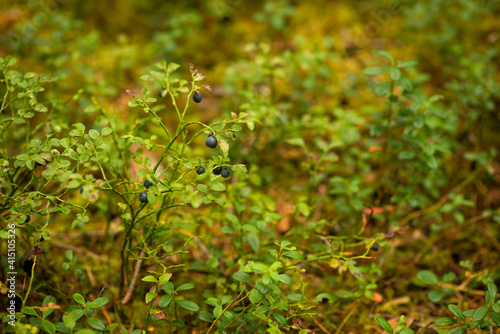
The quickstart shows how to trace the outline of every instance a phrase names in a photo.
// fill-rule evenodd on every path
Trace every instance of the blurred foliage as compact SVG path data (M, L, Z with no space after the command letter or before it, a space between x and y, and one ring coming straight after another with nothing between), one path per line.
M234 0L184 1L5 1L0 16L1 97L0 126L0 236L7 241L11 223L17 225L17 291L25 309L16 329L19 333L88 331L123 333L154 329L158 332L287 332L362 333L398 328L397 333L447 333L453 325L456 333L500 325L494 283L499 284L500 165L498 161L500 118L500 2L493 0L354 1ZM2 243L1 294L7 294L7 242ZM220 145L211 154L203 142L210 131L216 133ZM233 169L227 182L211 172L218 164ZM456 323L469 314L476 323L463 330ZM201 103L188 103L197 89L204 95ZM9 324L2 301L2 327L11 332ZM140 203L138 195L147 190L149 204ZM203 165L209 175L193 176L198 167ZM155 184L148 190L142 185L146 178Z

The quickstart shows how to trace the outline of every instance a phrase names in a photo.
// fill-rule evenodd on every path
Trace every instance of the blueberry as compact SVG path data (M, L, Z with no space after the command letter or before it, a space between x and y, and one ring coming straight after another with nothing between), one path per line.
M29 215L27 215L25 219L25 223L27 223L31 220L31 216Z
M34 265L34 261L30 259L27 258L24 262L23 265L23 270L25 271L27 275L31 277L32 271Z
M143 184L145 188L146 186L147 190L148 188L154 185L152 182L146 179Z
M376 251L378 251L380 247L378 243L374 243L371 248L371 250Z
M164 91L165 90L159 90L158 94L160 98L161 96L162 98L162 95Z
M79 190L80 192L80 194L82 194L84 190L84 186L82 185Z
M221 170L221 173L220 173L223 178L228 178L231 174L231 173L230 169L226 168L225 168Z
M141 192L139 196L139 201L143 203L148 203L147 192L145 191L143 192Z
M200 166L197 171L197 174L200 175L204 173L205 173L205 168L202 166Z
M213 172L214 175L220 175L222 171L222 167L219 166L219 167L214 168L212 172Z
M194 102L199 103L201 102L203 98L201 93L197 92L195 92L192 97Z
M206 140L206 146L210 148L215 148L217 145L217 141L216 137L212 134L210 134Z

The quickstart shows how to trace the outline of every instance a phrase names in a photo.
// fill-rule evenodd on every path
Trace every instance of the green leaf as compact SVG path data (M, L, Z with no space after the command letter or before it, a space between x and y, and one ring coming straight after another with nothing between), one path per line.
M175 291L187 290L195 288L194 287L194 285L190 283L187 283L180 285Z
M158 285L161 285L159 286L166 284L170 279L172 275L171 273L167 273L163 274L163 275L159 277L158 281Z
M448 307L449 311L459 319L464 321L466 317L464 315L461 310L458 306L453 304L449 304Z
M99 330L104 330L106 326L105 325L100 319L91 317L87 319L87 323L93 328Z
M500 326L500 313L496 312L490 312L488 315L492 318L497 325Z
M100 136L99 132L97 130L93 129L89 130L89 135L91 138L95 140L99 138Z
M298 293L287 294L287 298L293 301L301 302L301 301L305 300L305 298L302 294Z
M249 274L241 272L237 272L232 275L232 278L237 281L249 283L253 283L254 281L252 277Z
M84 330L77 331L76 334L98 334L94 331L89 329L82 329Z
M157 279L153 276L151 275L149 275L144 277L143 276L142 281L151 282L152 282L156 283L157 281Z
M155 292L148 292L145 297L145 300L146 304L150 304L148 303L157 296L157 293Z
M42 325L45 331L46 331L50 334L55 334L56 332L56 327L53 323L49 321L44 319L43 321L42 319Z
M221 304L224 305L228 303L233 300L232 296L228 295L225 295L221 300Z
M17 63L17 59L16 58L9 55L5 59L5 65L8 67L12 66Z
M105 331L110 331L117 327L118 325L117 323L114 323L110 324L105 327Z
M183 300L178 300L174 303L179 306L183 308L191 311L196 312L199 310L199 306L195 303L191 301Z
M466 317L472 317L473 313L474 315L475 309L468 309L470 310L463 311L463 316Z
M433 289L428 294L428 298L431 302L436 303L442 300L443 296L443 292L441 290Z
M226 189L225 185L219 182L214 182L211 186L210 188L215 191L222 191L226 190Z
M370 68L366 68L361 72L365 75L368 76L373 76L381 74L387 71L384 68L380 67L371 67Z
M448 332L448 334L462 334L466 333L467 330L466 327L455 327L451 329Z
M287 143L294 146L305 148L305 146L306 146L304 141L303 138L299 137L295 138L291 138L286 140Z
M159 301L159 306L162 307L167 307L169 305L173 298L173 295L169 294L162 296Z
M109 302L109 299L105 297L100 297L87 304L88 307L92 308L96 308L101 307L105 305Z
M202 184L198 184L197 187L197 189L201 192L206 193L208 191L208 187L206 185Z
M289 285L293 284L293 281L291 277L285 274L280 274L279 276L279 280L283 283Z
M262 299L262 295L256 288L252 289L249 295L249 299L251 303L255 304L260 302Z
M400 68L414 67L419 65L418 61L413 60L410 60L406 61L397 61L397 67Z
M169 73L171 73L177 70L180 66L179 64L171 62L171 63L168 64L167 71Z
M401 72L398 68L394 67L391 67L389 70L389 75L392 81L398 81L401 77Z
M83 132L84 130L85 132L85 126L81 123L76 123L72 125L78 129Z
M113 129L109 127L104 127L101 131L101 135L104 136L106 136L112 133L113 131Z
M498 290L496 285L492 282L488 282L487 285L488 292L489 292L492 298L492 300L494 303L497 297L497 292Z
M199 315L199 318L204 321L207 322L211 323L215 320L215 316L214 318L213 315L206 311L201 311Z
M439 280L436 274L435 275L432 271L426 270L422 270L417 273L417 278L427 284L432 285L437 285L439 282Z
M282 256L283 256L295 259L303 260L303 254L297 251L285 251L287 252L283 252Z
M229 150L229 145L227 141L223 139L219 139L218 142L218 144L220 148L223 153L223 155L227 157Z
M248 243L254 252L254 253L258 253L260 248L260 241L258 235L254 233L249 233L245 238Z
M36 317L38 317L39 316L37 312L31 307L25 307L20 311L23 313L27 315L32 315Z
M401 86L405 91L410 93L413 92L413 84L410 79L409 79L406 77L401 77L399 81L399 82Z
M485 305L476 309L472 317L474 321L478 321L483 320L486 316L490 307L489 305Z
M437 169L438 165L437 161L434 156L425 155L426 164L427 164L429 168L433 169Z
M403 160L407 160L412 159L416 157L416 153L413 151L400 151L398 155L398 159Z
M286 326L286 319L282 314L277 312L273 312L272 314L272 318L278 322L280 326Z
M400 333L401 331L407 327L406 319L404 315L401 315L398 321L395 332L396 332L396 334Z
M399 331L399 334L414 334L414 331L413 330L409 328L407 328L403 329L400 333Z
M392 62L390 63L394 63L394 58L385 50L377 50L376 53L381 56L386 58Z
M493 298L490 293L490 291L486 291L485 296L485 301L487 305L491 306L493 303Z
M76 324L76 319L74 314L72 313L65 313L62 318L63 319L63 323L70 329L74 329L73 328Z
M81 294L77 293L76 293L74 294L73 295L73 299L78 303L82 305L85 305L85 300Z
M375 320L387 333L394 334L393 328L392 327L389 323L388 321L387 321L383 318L379 317L375 317Z
M381 83L375 84L374 89L374 93L378 96L380 97L385 96L389 94L391 90L391 83L389 82L385 82Z
M452 282L456 277L456 274L452 272L449 272L444 275L443 274L442 280L443 282L448 283Z
M457 323L457 321L451 318L445 317L441 318L439 318L435 320L434 324L437 326L447 326L452 325L456 323Z
M222 311L222 304L221 306L220 304L216 306L213 311L213 316L217 318L221 315Z

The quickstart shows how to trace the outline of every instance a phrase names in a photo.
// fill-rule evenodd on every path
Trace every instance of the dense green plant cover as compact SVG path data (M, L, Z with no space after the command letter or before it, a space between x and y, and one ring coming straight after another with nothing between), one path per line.
M2 332L15 333L339 333L451 333L494 332L500 325L499 279L500 167L498 163L500 85L498 81L500 48L498 41L500 3L493 1L399 1L296 2L287 0L246 2L241 1L175 2L54 2L8 2L0 20L4 32L0 40L0 207Z

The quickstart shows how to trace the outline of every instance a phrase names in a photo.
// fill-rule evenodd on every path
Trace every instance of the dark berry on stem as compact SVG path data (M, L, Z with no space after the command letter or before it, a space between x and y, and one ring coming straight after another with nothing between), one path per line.
M224 168L223 170L222 168L221 175L224 178L228 178L231 174L230 169L226 168Z
M202 166L200 166L197 171L197 174L200 175L204 173L205 173L205 168Z
M27 215L25 221L25 223L27 223L31 220L31 216L29 215Z
M213 172L214 175L220 175L222 171L222 167L219 166L219 167L214 168L212 172Z
M145 192L141 192L139 196L139 201L143 203L148 203L147 192L143 191Z
M158 94L160 98L161 96L162 98L162 95L164 91L165 90L160 90Z
M203 98L201 93L197 92L195 92L192 97L194 102L199 103L201 102Z
M148 188L154 185L150 180L145 180L143 184L144 186L144 187Z
M34 265L34 261L29 259L26 259L23 264L23 269L26 273L27 275L31 277L32 271Z
M206 140L206 146L210 148L215 148L217 145L217 141L216 137L212 134L210 134Z
M379 245L378 243L374 243L371 248L371 250L376 251L378 250L380 246Z

